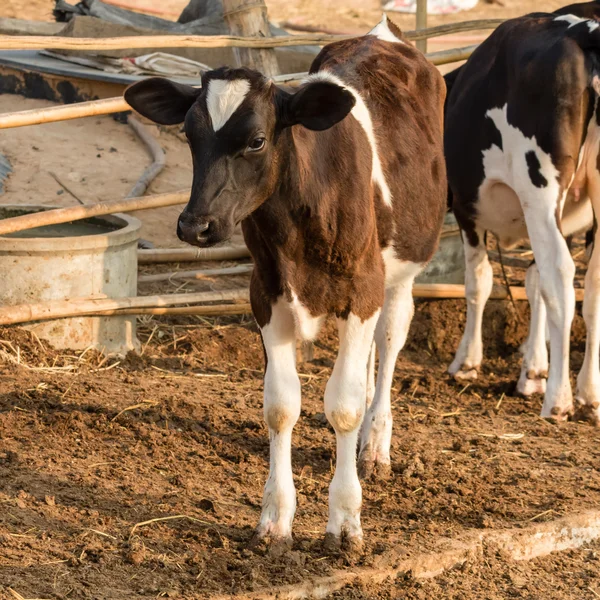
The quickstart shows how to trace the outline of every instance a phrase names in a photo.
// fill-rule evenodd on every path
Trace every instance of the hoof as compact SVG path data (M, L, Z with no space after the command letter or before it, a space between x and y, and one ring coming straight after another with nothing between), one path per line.
M293 543L292 537L278 537L268 535L257 529L253 535L248 545L248 548L253 551L264 550L271 558L279 558L284 555L292 549Z
M338 536L332 533L326 533L323 544L323 549L326 554L336 554L340 552L342 544L341 536Z
M454 379L459 382L472 381L476 380L478 377L478 368L471 368L464 366L455 372L449 371L450 374L453 375Z
M342 553L350 557L361 555L364 545L362 536L358 535L351 536L346 534L339 536L329 532L324 535L323 549L326 554L335 555Z
M293 541L291 537L286 538L277 538L271 539L269 544L268 553L269 557L274 558L280 558L284 556L289 553L292 549L293 545Z
M358 474L360 479L365 480L383 481L388 480L391 476L392 471L390 462L379 462L373 459L360 456L358 467Z
M572 417L574 413L573 404L565 407L556 406L552 407L548 413L543 410L541 416L547 420L558 423L566 421Z
M458 381L469 381L477 379L481 361L466 359L466 360L461 357L456 356L455 358L448 368L448 373Z
M597 402L590 404L585 404L577 397L577 406L572 417L572 420L586 422L596 427L600 426L600 408Z
M547 373L542 372L538 373L534 373L530 371L526 375L522 374L517 384L517 393L525 398L535 394L545 394L546 390L547 377Z

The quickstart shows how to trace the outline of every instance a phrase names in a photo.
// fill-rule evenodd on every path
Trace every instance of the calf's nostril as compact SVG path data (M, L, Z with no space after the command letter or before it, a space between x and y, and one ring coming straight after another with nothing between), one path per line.
M196 229L198 234L205 232L209 227L209 222L205 222L197 225Z

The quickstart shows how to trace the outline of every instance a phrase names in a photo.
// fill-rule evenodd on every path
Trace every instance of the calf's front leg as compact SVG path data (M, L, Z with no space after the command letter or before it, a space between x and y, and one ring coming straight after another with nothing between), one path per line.
M375 329L380 310L364 321L354 314L350 313L347 319L337 319L340 341L339 353L331 376L327 384L325 394L325 413L335 431L337 452L335 473L330 486L329 507L329 519L326 531L326 549L335 550L343 544L350 550L358 550L362 544L362 531L360 519L362 492L357 472L356 453L359 429L364 415L367 386L367 367Z
M293 479L291 459L291 440L293 428L299 417L301 405L301 390L296 368L296 345L294 320L287 303L280 298L272 307L271 319L261 330L267 363L264 381L264 416L269 429L270 447L270 465L269 476L264 489L261 518L255 534L254 543L266 537L270 538L271 546L290 547L292 542L291 532L296 506L296 493Z

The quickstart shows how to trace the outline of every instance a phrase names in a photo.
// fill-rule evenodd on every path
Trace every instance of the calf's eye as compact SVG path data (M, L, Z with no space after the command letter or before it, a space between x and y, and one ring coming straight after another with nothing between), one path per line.
M265 145L266 139L263 137L257 137L249 144L248 149L251 152L257 152L263 149Z

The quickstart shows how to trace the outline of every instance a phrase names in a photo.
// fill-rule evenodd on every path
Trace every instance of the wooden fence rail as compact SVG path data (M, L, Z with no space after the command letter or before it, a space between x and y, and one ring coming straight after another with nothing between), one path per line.
M132 110L123 97L116 97L53 107L0 114L0 129L4 129L32 125L70 120L85 117L117 113ZM472 53L478 45L473 45L465 47L430 53L425 56L434 64L441 65L466 60ZM277 83L297 83L306 77L308 73L297 73L273 77Z
M183 294L169 294L123 298L77 298L68 300L0 307L0 325L6 325L37 321L41 321L80 316L104 315L161 314L242 314L250 313L249 298L249 291L246 287L237 289ZM431 300L452 299L461 299L465 297L465 286L458 284L414 284L412 297ZM489 298L505 300L509 298L507 288L495 285ZM510 290L514 300L519 301L527 300L525 287L511 286ZM575 289L576 301L583 301L584 289ZM232 304L213 306L199 303L227 302ZM176 311L170 308L180 306Z
M184 204L188 202L190 194L189 190L183 190L177 192L100 202L92 205L78 205L27 214L0 220L0 235L4 235L33 228L70 222L110 214L135 211Z
M225 35L207 36L181 35L130 36L111 38L73 38L57 36L0 36L0 50L46 49L87 51L156 48L180 48L185 47L208 48L234 47L241 48L272 48L305 45L322 45L357 36L351 35L307 34L272 37L248 37ZM461 32L497 28L505 19L484 19L464 22L405 32L404 36L409 40L414 41Z

